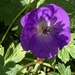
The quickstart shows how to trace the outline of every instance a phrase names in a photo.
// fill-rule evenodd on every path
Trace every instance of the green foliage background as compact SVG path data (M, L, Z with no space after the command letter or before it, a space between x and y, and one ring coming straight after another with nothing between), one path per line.
M0 0L0 75L35 75L34 72L34 67L36 64L36 62L35 62L37 58L30 52L27 52L23 50L20 44L19 38L21 33L22 28L20 24L20 19L23 15L32 10L39 7L44 6L48 4L53 3L57 5L62 7L62 8L66 10L66 11L70 17L71 25L70 23L71 35L71 39L70 43L61 50L59 50L58 55L55 57L51 59L47 59L41 64L37 70L37 71L36 75L75 75L75 0ZM49 70L49 71L46 70L50 69Z

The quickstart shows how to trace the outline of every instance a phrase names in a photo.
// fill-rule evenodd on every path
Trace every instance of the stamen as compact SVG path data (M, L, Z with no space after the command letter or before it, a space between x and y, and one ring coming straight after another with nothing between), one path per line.
M42 27L43 32L44 34L48 34L49 31L50 33L50 28L46 26L46 28Z

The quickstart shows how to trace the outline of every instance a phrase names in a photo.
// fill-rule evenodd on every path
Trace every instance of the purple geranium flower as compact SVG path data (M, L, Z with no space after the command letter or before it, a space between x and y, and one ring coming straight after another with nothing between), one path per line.
M57 55L58 51L58 47L61 50L64 46L68 44L70 40L70 28L69 30L70 20L68 14L60 7L54 4L50 4L44 7L38 8L32 11L27 13L26 15L22 17L21 22L21 23L23 27L22 33L20 38L21 42L21 44L24 50L29 51L27 50L31 50L34 55L40 58L51 58Z

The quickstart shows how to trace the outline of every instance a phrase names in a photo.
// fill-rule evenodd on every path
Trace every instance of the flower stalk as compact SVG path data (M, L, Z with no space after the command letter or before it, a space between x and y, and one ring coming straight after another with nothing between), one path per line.
M36 74L41 63L42 64L44 60L43 58L38 58L36 62L36 65L34 67L34 74Z

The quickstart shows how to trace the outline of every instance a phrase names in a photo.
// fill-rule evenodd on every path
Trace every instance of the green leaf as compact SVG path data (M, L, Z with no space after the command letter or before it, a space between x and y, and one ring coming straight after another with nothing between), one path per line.
M64 50L59 50L58 52L58 56L65 64L68 60L69 62L70 57L69 54L65 48L62 49Z
M61 75L63 75L61 74L65 75L65 70L66 68L64 64L58 63L58 70Z
M75 32L75 16L73 14L75 14L75 12L72 14L71 21L70 29L71 27L71 32Z
M12 32L16 32L14 33L18 36L20 36L22 29L22 27L20 23L21 17L21 15L15 22L12 26L11 29ZM28 7L27 6L27 8L28 8ZM24 12L24 14L25 14L25 13Z
M7 26L11 24L12 20L13 21L17 14L19 14L19 12L29 3L24 4L24 7L21 2L23 1L25 0L20 0L19 1L17 0L0 0L0 20L3 21L3 19L6 26L7 24ZM33 0L26 0L24 1L29 2L33 2ZM23 2L23 4L24 3L26 2ZM5 7L5 5L6 5L6 6ZM14 11L15 11L15 12L14 13ZM19 20L18 21L19 23Z
M65 67L65 65L60 63L58 63L58 70L61 75L71 75L71 73L70 66Z
M75 37L75 33L71 33L71 42L69 43L75 44L75 39L74 41Z
M75 59L75 45L71 44L69 45L67 45L69 46L64 48L68 51L66 52L70 52L69 53L72 57L73 58Z
M44 72L40 74L37 75L46 75ZM32 75L33 75L33 74L32 73Z
M65 46L64 47L63 49L58 51L58 57L63 61L61 62L67 63L70 59L70 55L73 56L71 57L75 59L75 47L74 43L75 45L74 37L75 39L75 34L72 33L71 36L71 40L69 44Z
M5 24L5 25L9 25L18 13L22 10L23 6L21 5L20 0L19 1L17 0L13 1L15 0L0 0L0 20L4 20ZM14 11L15 11L15 12L14 13Z
M33 2L35 0L23 0L19 1L21 2L23 6L24 6Z
M15 47L14 43L12 43L7 50L4 58L5 60L10 57L11 53L13 53L13 51L15 48Z
M71 39L70 43L66 46L64 47L68 54L69 53L72 57L73 58L75 59L75 44L74 46L75 42L74 40L75 38L75 34L73 32L71 35Z
M36 8L37 8L46 1L44 0L39 0L37 3Z
M3 66L4 64L4 60L3 56L0 55L0 66L4 67Z
M0 75L5 75L5 73L2 66L0 66Z
M70 66L68 66L65 71L65 75L71 75L71 73Z
M10 68L14 68L16 65L16 63L12 61L10 61L4 66L4 70L5 72L10 71Z
M55 72L52 72L48 73L48 75L58 75L60 74Z
M56 59L56 57L53 57L53 58L45 60L45 61L51 65L52 67L55 63Z
M4 46L3 48L1 44L0 46L0 55L2 55L3 57L4 53Z
M12 52L8 58L6 60L5 58L5 63L8 63L6 62L12 61L16 63L20 62L25 56L26 53L22 48L20 44L20 43L15 47L17 48L14 48ZM10 47L8 54L9 53L11 49Z
M4 69L3 68L4 64L4 60L3 56L0 55L0 75L5 75Z
M15 65L14 63L7 63L7 65L4 67L7 75L17 75L18 72L19 72L20 69L22 69L22 66L21 66L17 64ZM13 66L11 67L11 65ZM13 64L13 65L12 65Z

